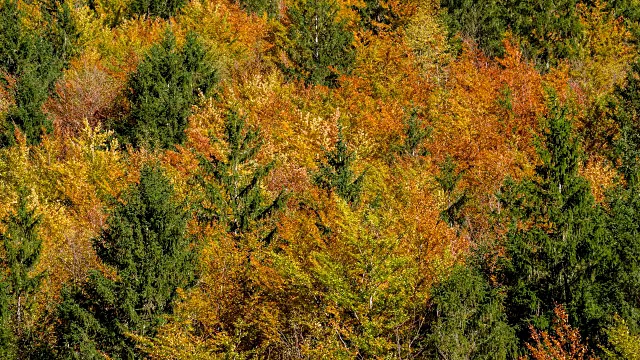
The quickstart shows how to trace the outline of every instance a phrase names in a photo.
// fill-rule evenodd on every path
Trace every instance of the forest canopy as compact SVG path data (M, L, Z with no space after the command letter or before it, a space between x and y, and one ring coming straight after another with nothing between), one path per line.
M492 0L130 0L0 0L0 359L639 359L640 331L640 2L633 0L496 1Z

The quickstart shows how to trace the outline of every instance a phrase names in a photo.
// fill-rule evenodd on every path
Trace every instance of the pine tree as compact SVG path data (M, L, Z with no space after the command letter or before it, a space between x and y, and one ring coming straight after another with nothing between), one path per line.
M596 205L588 183L578 172L581 160L578 142L572 132L571 122L567 117L567 109L554 101L538 149L542 164L535 168L535 176L517 183L508 180L503 187L499 196L504 212L510 223L505 245L506 255L503 259L501 273L508 290L508 317L517 327L521 340L527 340L529 324L540 330L551 330L553 310L557 304L564 304L572 324L577 325L585 336L595 342L607 313L609 299L603 298L606 273L601 265L609 262L610 250L608 246L609 238L602 209Z
M184 46L179 50L173 32L167 31L161 43L152 48L129 79L126 96L132 108L126 120L112 125L125 142L130 142L137 146L147 145L153 148L168 148L184 142L187 119L199 93L205 94L216 82L216 72L207 65L205 49L194 33L188 34Z
M355 153L348 150L346 142L343 135L342 129L339 125L338 137L334 151L325 151L325 157L326 161L320 162L318 172L314 173L313 181L317 186L328 191L334 191L343 199L352 204L358 203L361 195L365 171L356 177L353 171L352 167L355 157Z
M59 308L59 324L57 329L59 357L68 358L102 358L103 354L115 359L129 359L138 357L134 341L128 336L128 332L142 336L153 336L156 330L163 322L163 315L172 312L172 304L177 296L177 289L192 286L195 279L196 252L190 237L186 233L186 224L189 216L181 204L175 203L173 187L161 169L146 164L141 171L140 183L130 188L124 196L125 203L118 203L108 219L108 226L94 242L95 249L102 262L116 273L115 278L92 270L86 283L81 286L68 286L63 293L63 301Z
M285 49L292 66L284 65L283 70L291 78L303 80L308 85L313 84L334 87L338 85L337 80L341 74L347 74L351 71L355 58L355 51L353 45L354 38L352 33L346 29L346 20L338 18L339 5L333 0L299 0L289 10L289 17L291 22L288 29L287 37L290 44Z
M213 142L222 142L225 146L224 157L220 159L214 158L210 160L200 155L200 164L202 171L195 179L203 190L204 200L200 203L199 218L205 222L216 222L224 225L227 232L238 238L243 234L258 228L261 223L267 222L270 217L284 205L285 197L284 192L279 193L275 199L269 200L261 186L262 181L274 167L273 161L263 166L254 164L255 158L262 146L263 142L257 129L247 129L246 116L240 115L236 110L229 110L225 118L225 127L222 139L212 138ZM271 228L261 238L261 242L268 243L274 234L276 228Z
M3 221L6 231L0 235L2 247L0 251L1 256L0 261L1 268L0 287L0 358L5 359L26 358L31 346L29 342L30 323L30 313L34 304L34 297L45 273L31 275L35 269L39 258L42 241L39 236L38 229L41 217L27 207L27 189L21 188L16 212Z

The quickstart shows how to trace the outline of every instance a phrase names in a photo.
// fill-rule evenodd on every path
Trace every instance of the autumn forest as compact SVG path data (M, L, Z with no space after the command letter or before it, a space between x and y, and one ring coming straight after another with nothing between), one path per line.
M530 359L535 360L640 359L640 0L0 0L0 359Z

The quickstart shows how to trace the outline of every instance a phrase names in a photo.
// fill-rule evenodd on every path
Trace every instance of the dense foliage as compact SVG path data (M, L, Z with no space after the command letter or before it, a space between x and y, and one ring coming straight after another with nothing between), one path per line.
M46 1L0 0L0 359L637 359L640 332L640 4L637 0L494 1L432 0L136 0Z

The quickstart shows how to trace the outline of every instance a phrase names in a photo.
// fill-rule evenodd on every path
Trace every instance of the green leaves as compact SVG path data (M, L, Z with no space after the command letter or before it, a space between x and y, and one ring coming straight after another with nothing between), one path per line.
M607 314L609 299L603 296L604 278L608 273L601 267L610 251L610 242L602 209L595 204L588 182L578 174L581 156L566 109L553 101L538 151L543 163L535 169L535 176L518 183L507 181L499 195L506 217L511 220L506 238L506 255L502 262L502 277L508 289L508 314L511 321L516 325L522 339L526 339L528 324L542 330L550 329L555 304L564 304L572 322L580 327L581 332L592 340L596 340L602 322Z
M43 7L46 22L42 33L37 33L26 28L23 22L24 15L13 0L4 0L0 8L0 69L9 76L0 79L3 86L9 85L11 76L15 82L10 88L16 104L10 109L4 124L0 124L0 144L6 146L15 143L14 130L16 126L24 133L29 144L38 144L42 134L51 133L53 129L51 121L42 111L42 106L67 62L73 51L77 35L66 5L60 5L55 1L48 7Z
M499 288L493 288L481 273L473 267L458 265L452 271L451 275L443 282L435 286L432 292L432 311L433 321L427 340L427 348L431 356L450 359L510 359L516 356L517 340L515 333L508 323L504 307L504 295Z

